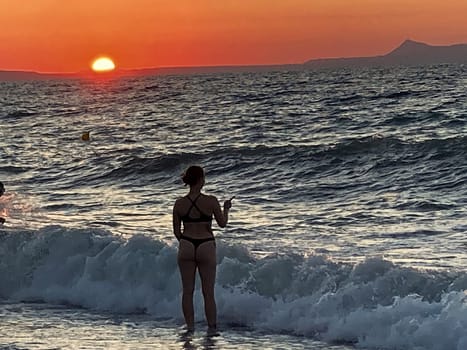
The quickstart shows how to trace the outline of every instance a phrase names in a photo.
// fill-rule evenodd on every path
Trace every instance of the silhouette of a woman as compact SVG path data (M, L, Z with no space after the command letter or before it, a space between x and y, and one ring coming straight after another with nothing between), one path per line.
M190 187L189 193L185 196L176 200L173 209L173 228L175 236L179 241L178 262L183 286L182 307L187 328L190 332L194 330L194 316L193 297L196 272L198 268L201 281L204 300L205 312L208 325L208 331L215 331L217 326L216 305L214 291L216 272L216 247L211 225L213 216L220 227L226 227L228 220L228 214L231 207L231 200L225 200L222 211L219 202L215 196L203 194L201 190L205 183L204 170L198 166L190 166L183 176L183 182ZM183 233L180 227L183 221Z

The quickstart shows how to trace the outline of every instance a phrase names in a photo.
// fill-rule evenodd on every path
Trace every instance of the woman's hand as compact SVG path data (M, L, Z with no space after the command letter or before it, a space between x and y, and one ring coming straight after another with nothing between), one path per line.
M228 200L224 201L224 210L227 210L231 208L232 206L231 201L236 197L234 196Z

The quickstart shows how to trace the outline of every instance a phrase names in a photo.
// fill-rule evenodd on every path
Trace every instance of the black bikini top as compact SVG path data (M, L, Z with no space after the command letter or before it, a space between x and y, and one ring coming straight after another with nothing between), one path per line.
M186 196L191 202L192 203L189 209L185 215L180 217L183 222L211 222L212 220L212 213L211 215L207 215L202 212L196 204L196 202L200 196L202 194L200 194L193 200L188 196ZM196 218L190 217L189 215L194 206L197 209L200 214L200 216Z

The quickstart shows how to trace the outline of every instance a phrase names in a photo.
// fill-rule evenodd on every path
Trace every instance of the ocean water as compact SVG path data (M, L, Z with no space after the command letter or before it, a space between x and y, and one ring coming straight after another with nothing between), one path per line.
M161 76L116 79L13 82L0 82L0 178L8 192L0 200L0 211L6 222L0 229L0 348L19 349L151 349L420 349L467 350L467 66L441 65L417 67ZM180 300L180 281L176 263L177 243L171 231L171 211L174 200L187 192L180 179L181 172L192 163L206 167L206 192L216 195L221 201L235 195L228 228L215 230L218 249L218 273L216 287L220 335L206 337L201 293L198 287L195 295L197 330L193 337L184 336ZM90 141L80 140L85 131L90 131Z

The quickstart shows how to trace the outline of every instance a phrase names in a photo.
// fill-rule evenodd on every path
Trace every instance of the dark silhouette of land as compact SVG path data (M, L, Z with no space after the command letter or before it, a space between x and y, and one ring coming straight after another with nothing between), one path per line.
M63 78L67 75L61 74L53 74L41 73L30 71L4 71L0 70L0 81L4 81L25 80L39 80L58 79Z
M52 74L48 73L41 73L30 71L0 71L0 81L29 80L75 79L88 78L95 78L97 77L106 78L140 76L169 75L222 73L237 72L262 72L292 70L300 70L304 68L301 64L291 64L287 65L267 65L221 66L177 67L165 67L134 69L120 69L107 73L95 73L91 71L86 71L75 73L56 73Z
M399 47L385 55L381 56L344 58L323 59L319 59L307 61L304 65L308 68L329 68L352 67L396 66L403 65L427 65L449 63L467 64L467 44L459 44L448 46L434 46L410 40L405 40Z
M51 74L23 71L0 71L0 81L17 80L73 79L99 76L106 77L137 76L216 73L239 72L251 72L293 70L356 67L398 66L411 65L456 64L467 64L467 44L459 44L447 46L435 46L410 40L406 40L397 48L385 55L368 57L332 58L310 60L302 64L274 65L230 66L180 67L171 67L125 70L119 70L109 73L94 73L89 71L85 72L62 74Z

